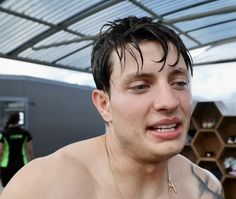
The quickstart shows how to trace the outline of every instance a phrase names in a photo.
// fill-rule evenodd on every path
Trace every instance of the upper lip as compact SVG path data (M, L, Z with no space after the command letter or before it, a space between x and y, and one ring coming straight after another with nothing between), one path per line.
M170 125L174 124L178 125L182 123L181 122L180 118L176 117L172 118L167 118L160 120L157 122L153 123L147 126L150 127L158 127L164 125Z

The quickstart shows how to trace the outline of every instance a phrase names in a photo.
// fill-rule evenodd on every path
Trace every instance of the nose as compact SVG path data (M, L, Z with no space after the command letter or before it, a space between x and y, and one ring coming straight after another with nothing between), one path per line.
M179 98L177 94L178 91L171 87L168 82L164 82L166 83L161 83L155 90L155 97L153 101L153 106L156 111L162 111L171 112L176 110L179 106L180 102L179 103Z

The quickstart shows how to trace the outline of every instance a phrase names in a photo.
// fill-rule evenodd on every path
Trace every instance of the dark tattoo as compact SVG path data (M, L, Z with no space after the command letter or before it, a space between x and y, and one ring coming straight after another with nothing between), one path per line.
M214 191L209 188L209 184L210 178L208 176L204 179L206 180L201 179L194 170L193 166L191 166L191 170L196 179L197 179L199 187L199 198L200 198L205 194L210 194L212 197L212 199L224 199L224 195L223 190L220 186L218 189L219 190Z

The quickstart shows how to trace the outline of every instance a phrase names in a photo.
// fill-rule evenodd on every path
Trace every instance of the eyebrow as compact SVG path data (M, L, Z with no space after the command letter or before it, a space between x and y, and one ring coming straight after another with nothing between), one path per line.
M124 78L124 82L127 83L137 80L146 79L155 79L155 73L151 72L144 72L140 71L142 72L137 73L139 74L135 73L129 74ZM190 77L189 76L188 70L180 67L172 67L174 68L170 67L173 69L171 70L169 75L171 76L176 75L185 75L186 77Z
M126 76L124 81L127 83L131 82L135 80L144 79L153 79L155 78L155 74L154 73L142 72L137 73L139 74L135 73L133 74L129 74Z
M170 75L184 75L188 77L189 77L189 74L187 69L182 68L178 67L174 67L172 71L171 69Z

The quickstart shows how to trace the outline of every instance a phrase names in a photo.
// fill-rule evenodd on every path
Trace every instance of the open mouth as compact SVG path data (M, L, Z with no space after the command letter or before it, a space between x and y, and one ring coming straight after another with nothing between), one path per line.
M179 125L178 123L174 123L174 124L163 125L153 126L148 127L149 130L155 131L159 133L171 132L176 130L177 129Z

